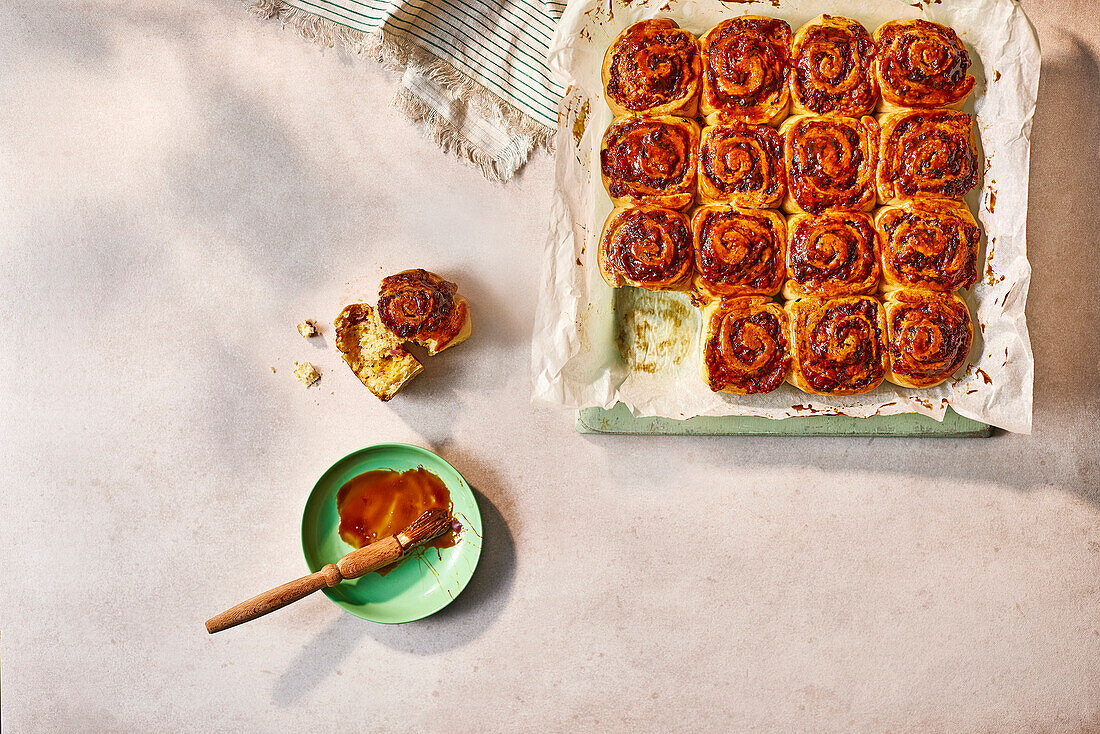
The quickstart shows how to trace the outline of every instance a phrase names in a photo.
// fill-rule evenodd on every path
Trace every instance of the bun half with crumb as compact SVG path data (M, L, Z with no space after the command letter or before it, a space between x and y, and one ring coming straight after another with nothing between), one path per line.
M364 303L355 303L344 308L334 321L336 332L336 345L344 359L363 384L382 401L388 401L423 369L419 361L404 349L400 340L391 333L378 319L374 308Z

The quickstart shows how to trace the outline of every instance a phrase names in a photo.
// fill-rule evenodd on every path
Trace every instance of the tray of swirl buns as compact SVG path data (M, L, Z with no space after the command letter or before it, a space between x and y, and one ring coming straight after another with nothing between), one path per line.
M869 32L857 19L822 15L793 30L785 20L748 14L722 21L698 38L669 18L647 19L625 28L608 47L603 67L605 100L615 116L602 137L599 166L604 187L614 206L599 237L598 267L609 287L684 292L701 311L698 360L701 378L711 390L737 395L768 393L787 383L810 395L849 396L867 393L885 381L904 388L930 388L948 380L966 364L974 338L973 316L959 292L976 283L981 232L963 197L977 185L981 172L971 115L960 111L974 87L968 52L952 28L922 19L893 20ZM617 409L586 408L578 413L578 429L585 432L738 434L987 436L990 427L947 410L943 422L911 413L876 417L810 416L778 420L733 415L682 420L634 417L621 404Z

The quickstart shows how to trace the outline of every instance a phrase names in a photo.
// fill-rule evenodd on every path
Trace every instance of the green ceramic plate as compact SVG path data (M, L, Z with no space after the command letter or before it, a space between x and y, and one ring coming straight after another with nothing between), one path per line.
M385 576L374 573L322 590L332 601L353 615L376 622L394 624L417 620L439 611L456 598L472 577L481 553L482 521L474 495L462 475L446 461L426 449L406 444L381 444L359 450L340 460L324 473L311 492L303 514L302 533L303 549L310 571L315 572L327 563L334 563L354 548L340 538L338 531L339 519L336 507L336 492L350 479L368 471L382 469L401 471L423 467L439 476L450 491L455 516L463 526L459 541L454 547L442 549L428 548L416 551Z

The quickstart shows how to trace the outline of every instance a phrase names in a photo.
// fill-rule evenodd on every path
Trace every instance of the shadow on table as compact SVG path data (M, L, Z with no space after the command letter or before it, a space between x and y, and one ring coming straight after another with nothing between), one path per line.
M451 604L435 614L422 620L401 625L372 625L366 632L377 641L395 649L419 655L433 655L464 646L481 635L499 615L510 594L515 570L515 552L514 541L503 517L495 506L479 491L474 488L483 524L482 554L475 572L466 588Z
M1043 62L1033 131L1028 216L1028 254L1033 270L1027 313L1036 363L1035 374L1036 418L1060 419L1091 410L1094 418L1100 410L1100 396L1096 388L1100 373L1097 356L1100 351L1100 300L1082 295L1094 291L1100 275L1100 237L1100 209L1094 204L1100 197L1100 179L1096 174L1096 157L1100 142L1100 123L1095 115L1082 115L1080 110L1100 107L1100 63L1093 48L1071 33L1066 33L1071 50Z
M433 445L446 445L453 440L455 423L463 413L465 395L487 395L518 374L525 374L528 368L527 347L530 334L528 326L516 312L516 307L502 299L475 270L462 269L440 273L458 283L460 293L470 301L472 330L468 341L429 357L425 349L415 345L406 346L424 365L424 370L385 406Z
M435 655L463 646L480 636L499 615L510 595L515 569L515 548L513 538L505 520L495 505L481 492L474 488L483 524L482 554L475 572L466 588L450 605L428 618L400 625L383 625L356 618L349 614L342 614L311 640L276 681L271 695L278 706L291 706L349 660L364 637L370 637L389 647L418 655Z

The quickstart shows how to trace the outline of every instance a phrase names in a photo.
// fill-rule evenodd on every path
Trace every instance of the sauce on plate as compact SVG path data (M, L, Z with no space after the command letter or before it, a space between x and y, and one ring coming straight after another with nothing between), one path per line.
M402 531L427 510L437 508L452 509L450 493L443 481L436 475L422 467L406 471L375 470L356 476L341 487L337 494L337 510L340 518L339 533L343 540L354 547L359 548ZM445 548L457 545L456 531L452 530L426 543L420 547ZM384 574L395 567L390 566L378 572Z

